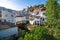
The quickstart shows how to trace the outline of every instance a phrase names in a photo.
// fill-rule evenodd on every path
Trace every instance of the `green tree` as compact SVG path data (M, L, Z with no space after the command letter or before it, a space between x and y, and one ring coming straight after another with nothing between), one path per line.
M48 27L54 28L52 27L57 28L56 30L55 28L55 32L57 40L60 40L60 31L58 29L57 31L58 27L60 30L60 4L58 4L58 0L47 0L46 7L47 18L48 22L47 23Z
M58 17L59 15L58 20L58 27L60 30L60 3L58 6Z
M58 0L47 0L46 7L47 19L48 22L47 23L48 27L52 27L53 29L53 27L57 28L58 15Z
M26 32L25 36L22 38L17 39L19 40L56 40L53 36L48 34L48 30L46 28L42 27L38 27L36 28L35 28L31 30L28 32Z

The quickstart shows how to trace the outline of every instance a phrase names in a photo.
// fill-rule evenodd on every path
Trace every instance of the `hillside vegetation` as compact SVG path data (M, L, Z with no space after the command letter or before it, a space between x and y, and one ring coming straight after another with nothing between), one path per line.
M59 5L58 0L47 0L46 4L46 8L47 20L47 24L46 22L44 26L37 26L37 27L32 29L32 30L25 32L23 37L21 37L17 40L60 40L60 3ZM34 9L33 7L32 9Z

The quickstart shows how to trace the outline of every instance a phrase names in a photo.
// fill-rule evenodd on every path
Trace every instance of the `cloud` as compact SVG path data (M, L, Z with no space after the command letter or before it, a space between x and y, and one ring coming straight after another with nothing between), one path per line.
M20 10L19 6L18 6L11 2L13 0L0 0L0 6L4 7L15 10Z

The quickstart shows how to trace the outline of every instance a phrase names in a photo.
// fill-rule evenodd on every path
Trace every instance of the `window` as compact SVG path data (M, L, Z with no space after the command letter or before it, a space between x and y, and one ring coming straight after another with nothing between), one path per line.
M38 11L36 15L40 14L39 13Z
M42 14L45 15L45 13Z
M37 16L35 17L38 19L41 17Z
M6 22L6 20L3 21Z
M2 13L1 15L2 12L0 10L0 17L2 17Z
M44 21L44 18L39 18L43 21Z
M3 12L1 11L0 11L1 14Z
M0 21L1 23L1 19Z
M13 15L10 16L13 17Z
M1 17L2 17L1 13L0 16Z

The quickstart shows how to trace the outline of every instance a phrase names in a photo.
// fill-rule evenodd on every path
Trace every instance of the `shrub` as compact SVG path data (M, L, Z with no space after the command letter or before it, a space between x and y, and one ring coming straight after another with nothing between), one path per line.
M53 36L48 34L48 30L46 28L42 27L38 27L31 30L32 31L26 32L26 33L22 39L23 40L56 40ZM18 39L20 40L22 38Z

